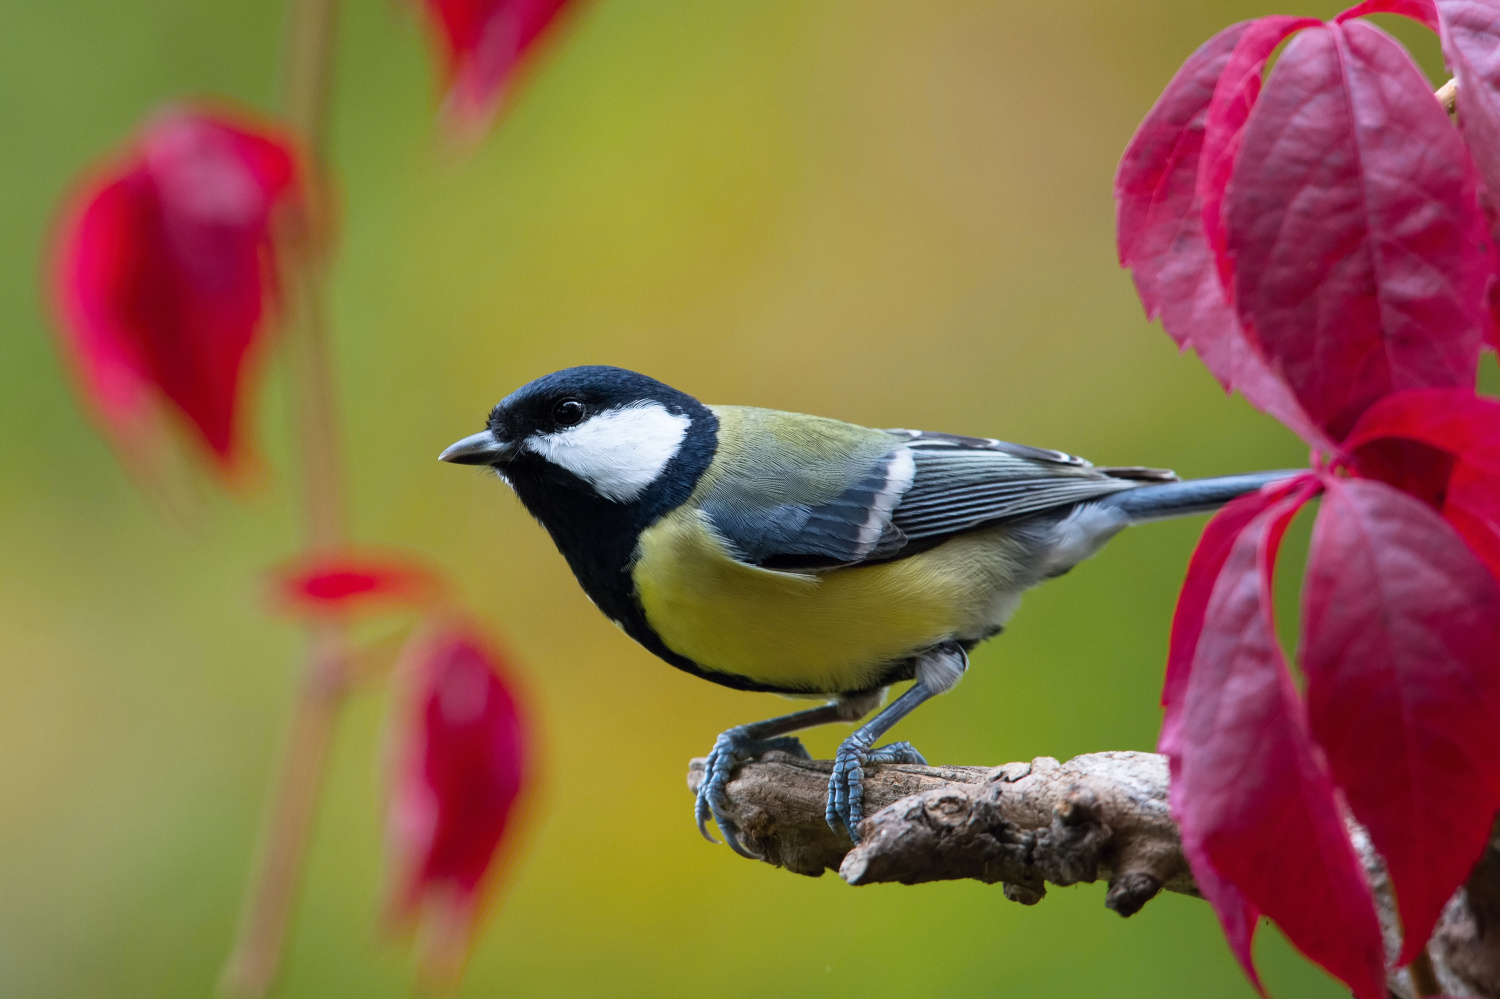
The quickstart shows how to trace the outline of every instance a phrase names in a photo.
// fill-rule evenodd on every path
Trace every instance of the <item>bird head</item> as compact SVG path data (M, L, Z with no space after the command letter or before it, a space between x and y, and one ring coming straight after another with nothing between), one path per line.
M685 499L712 458L716 440L717 420L709 409L690 396L644 375L611 366L581 366L558 371L526 384L496 405L489 415L486 429L453 444L440 455L442 461L491 467L516 490L528 508L546 524L548 508L606 505L668 509Z

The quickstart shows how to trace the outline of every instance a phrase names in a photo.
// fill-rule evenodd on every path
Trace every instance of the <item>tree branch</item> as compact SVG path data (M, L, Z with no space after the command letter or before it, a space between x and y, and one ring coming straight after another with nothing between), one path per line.
M1458 87L1458 82L1455 78L1448 81L1435 91L1434 95L1447 113L1451 114L1455 113Z
M875 765L866 767L865 801L872 814L860 824L861 843L855 846L829 829L823 817L831 761L810 761L775 751L742 766L728 786L729 815L741 829L743 843L769 863L811 877L833 869L851 886L891 881L906 884L962 879L1002 884L1005 897L1029 906L1042 900L1047 882L1060 886L1106 880L1105 905L1125 917L1133 914L1161 890L1199 897L1167 807L1168 773L1166 757L1151 753L1109 752L1082 755L1063 763L1047 756L994 768ZM1401 969L1390 972L1387 985L1398 999L1434 994L1433 981L1447 994L1500 999L1500 832L1500 826L1467 885L1451 900L1429 946L1431 968ZM1400 932L1388 876L1363 829L1351 823L1350 832L1374 890L1388 954L1399 952ZM688 786L696 792L705 761L695 758L689 767Z

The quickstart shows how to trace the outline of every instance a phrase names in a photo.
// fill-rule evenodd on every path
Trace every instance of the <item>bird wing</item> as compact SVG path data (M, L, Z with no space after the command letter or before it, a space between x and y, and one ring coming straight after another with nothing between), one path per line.
M892 526L900 530L910 542L941 538L972 530L983 525L1089 500L1150 482L1173 481L1175 476L1164 470L1137 468L1098 468L1083 459L1065 453L995 440L916 431L899 431L908 435L907 449L913 454L916 470L914 481L892 513Z
M733 555L747 563L773 569L815 571L891 559L925 550L944 539L988 523L1067 505L1133 487L1144 481L1170 481L1172 474L1148 469L1102 469L1064 453L992 440L906 430L879 431L828 421L784 423L787 414L727 407L715 409L721 419L720 454L712 480L701 490L700 508Z
M739 560L762 567L792 570L824 569L892 556L907 544L905 536L891 523L891 514L910 482L915 469L912 456L900 447L867 463L861 475L855 476L841 492L820 501L765 504L747 501L747 497L719 494L703 504L703 510L713 527Z
M713 407L720 421L716 457L694 497L710 524L736 558L750 564L776 568L817 569L850 564L895 553L905 542L890 523L891 512L911 483L916 466L900 435L825 419L744 407Z

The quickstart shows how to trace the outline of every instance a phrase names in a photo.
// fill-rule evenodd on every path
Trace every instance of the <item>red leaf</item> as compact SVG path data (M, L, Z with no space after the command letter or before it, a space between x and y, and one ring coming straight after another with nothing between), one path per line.
M1485 847L1500 801L1500 676L1494 657L1500 646L1500 587L1444 521L1426 505L1383 483L1329 477L1313 536L1304 595L1304 630L1301 658L1307 677L1308 717L1339 786L1389 868L1405 933L1400 964L1419 954L1449 897L1466 878Z
M469 629L453 625L415 640L407 655L409 690L397 715L391 788L388 795L387 836L394 876L390 911L399 920L424 922L424 967L431 977L453 980L461 969L497 875L500 848L514 827L517 807L528 786L531 756L527 726L508 681L504 659L488 642Z
M1290 42L1248 120L1225 206L1229 251L1235 267L1235 303L1245 330L1313 419L1335 439L1343 437L1370 403L1394 390L1422 387L1473 387L1484 330L1491 263L1474 166L1422 75L1398 44L1363 20L1306 30Z
M1239 390L1252 405L1282 421L1311 444L1327 448L1326 442L1302 412L1290 392L1271 372L1243 335L1225 295L1204 237L1196 185L1207 108L1222 70L1250 21L1226 28L1187 59L1138 130L1120 162L1115 188L1118 211L1118 247L1121 264L1130 270L1148 317L1160 317L1164 327L1181 347L1192 347L1227 391Z
M275 575L278 603L293 614L316 617L338 617L394 608L428 607L441 597L444 587L438 574L400 553L340 551L319 553L306 561L278 570Z
M1486 0L1436 0L1444 56L1458 82L1457 107L1460 127L1491 193L1500 195L1500 6Z
M1439 17L1433 0L1365 0L1355 6L1347 9L1335 17L1334 22L1340 23L1356 18L1378 13L1388 13L1402 15L1417 21L1435 32L1439 32Z
M1444 450L1411 440L1387 436L1359 448L1356 467L1361 477L1379 480L1395 487L1438 510L1443 507L1454 464L1454 456ZM1382 399L1376 406L1386 401Z
M1166 672L1162 691L1163 721L1158 743L1158 752L1168 755L1172 787L1181 781L1183 702L1192 669L1192 665L1212 591L1234 544L1245 528L1268 508L1284 500L1291 491L1306 486L1306 478L1276 485L1232 501L1211 518L1192 556L1173 619ZM1225 881L1202 852L1193 861L1195 879L1206 898L1211 899L1233 950L1258 986L1250 954L1250 943L1259 913L1230 882Z
M1370 890L1347 835L1322 753L1310 737L1302 705L1274 633L1271 596L1274 556L1287 523L1314 490L1305 483L1286 498L1258 514L1236 538L1209 601L1183 701L1179 751L1174 760L1171 806L1181 828L1184 852L1195 871L1210 875L1199 883L1218 912L1235 953L1255 980L1250 948L1256 912L1271 916L1302 952L1349 985L1359 999L1385 999L1382 942Z
M520 62L570 0L423 0L429 22L440 49L447 92L444 108L451 122L467 133L478 133L486 127L506 97L511 76Z
M1444 56L1459 84L1457 102L1459 128L1470 150L1483 181L1483 198L1493 233L1500 218L1500 6L1483 0L1437 0ZM1487 331L1490 345L1500 347L1500 327L1493 321ZM1492 301L1492 313L1500 316L1500 301Z
M1444 55L1458 82L1457 107L1460 127L1492 196L1500 196L1500 6L1490 0L1436 0Z
M1298 30L1321 25L1317 19L1285 16L1271 16L1256 20L1236 46L1215 89L1206 117L1202 158L1197 177L1197 187L1206 238L1213 252L1221 281L1232 291L1233 266L1227 251L1227 235L1222 216L1223 203L1235 160L1238 154L1247 120L1261 90L1266 63L1278 45Z
M54 287L63 321L62 347L77 370L81 387L107 428L128 448L136 445L150 419L150 408L161 400L185 418L222 472L232 472L248 450L242 416L247 357L266 331L265 315L274 286L272 216L278 209L301 201L296 160L288 140L219 114L175 110L151 122L121 162L90 184L63 224Z
M1181 707L1212 592L1235 541L1247 526L1269 507L1281 501L1294 490L1305 488L1309 482L1309 477L1300 476L1236 499L1217 512L1206 526L1191 559L1174 614L1162 695L1164 718L1157 751L1170 756L1180 752Z
M1148 312L1154 315L1161 305L1154 267L1148 266L1163 247L1150 245L1161 241L1158 229L1178 230L1183 206L1191 200L1202 146L1206 111L1217 83L1238 42L1254 22L1245 21L1226 27L1206 42L1184 62L1135 133L1118 166L1115 184L1118 252L1122 266L1139 267L1136 276Z
M1381 400L1367 411L1345 442L1361 474L1395 485L1435 505L1500 579L1500 402L1458 388L1403 391ZM1424 476L1422 469L1411 469L1409 461L1394 469L1389 459L1391 444L1405 445L1409 457L1411 444L1440 451L1448 460L1441 464L1430 464Z

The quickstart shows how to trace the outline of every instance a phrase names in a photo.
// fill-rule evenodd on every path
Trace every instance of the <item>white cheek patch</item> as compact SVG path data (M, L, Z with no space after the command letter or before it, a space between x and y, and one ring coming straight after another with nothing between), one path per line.
M669 413L659 402L645 402L599 413L578 425L556 433L535 435L526 441L526 448L587 482L602 496L618 502L630 502L654 482L679 450L691 422L689 416Z

